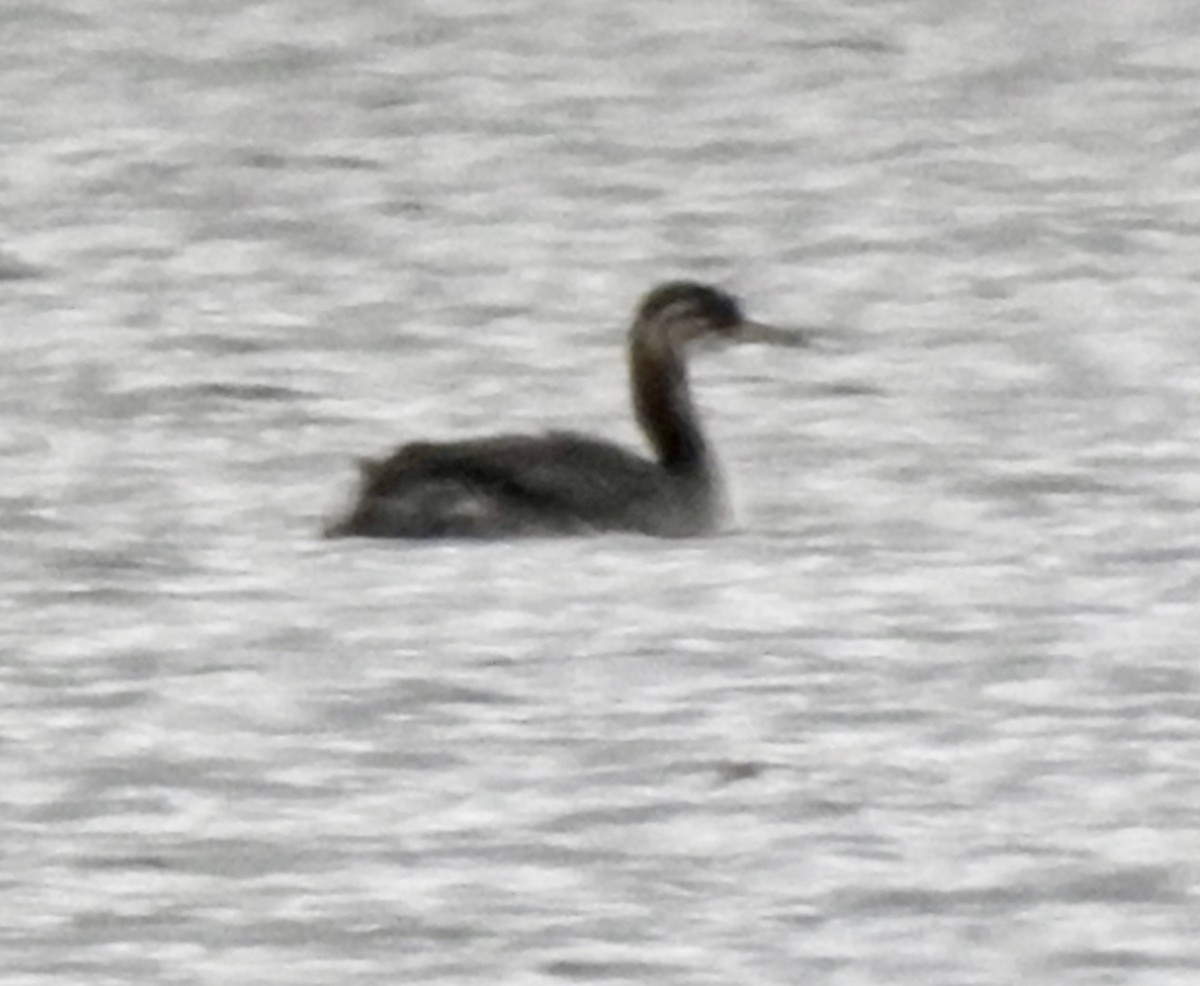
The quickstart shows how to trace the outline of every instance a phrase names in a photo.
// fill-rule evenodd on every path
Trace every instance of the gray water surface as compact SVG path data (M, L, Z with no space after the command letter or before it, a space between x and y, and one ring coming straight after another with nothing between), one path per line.
M2 7L0 134L0 982L15 984L833 984L1190 986L1200 980L1200 330L1200 11L1190 2L584 0L210 3L16 0ZM355 459L412 439L567 426L637 443L626 402L621 332L641 291L676 275L722 282L764 320L838 327L827 352L740 350L702 359L694 381L737 496L738 524L724 537L686 543L630 538L435 545L319 541L315 532L351 495Z

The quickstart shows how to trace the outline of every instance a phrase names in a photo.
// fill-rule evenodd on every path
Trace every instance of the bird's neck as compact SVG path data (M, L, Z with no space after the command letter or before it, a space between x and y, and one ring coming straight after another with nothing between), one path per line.
M691 397L686 364L668 324L647 324L638 322L632 328L630 351L633 398L638 423L655 452L659 462L668 472L690 476L710 476L713 468L712 457Z

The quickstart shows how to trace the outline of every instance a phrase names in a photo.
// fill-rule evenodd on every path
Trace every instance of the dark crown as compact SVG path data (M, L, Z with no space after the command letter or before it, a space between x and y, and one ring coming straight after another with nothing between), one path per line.
M638 310L638 321L654 320L671 308L685 309L690 316L706 320L718 329L730 329L743 322L743 316L738 302L729 294L718 288L690 281L674 281L661 284L652 289L643 297Z

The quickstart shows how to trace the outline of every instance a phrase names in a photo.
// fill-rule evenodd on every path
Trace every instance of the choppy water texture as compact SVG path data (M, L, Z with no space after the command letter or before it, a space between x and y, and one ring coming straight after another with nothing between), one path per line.
M1189 984L1200 982L1200 523L1200 9L1191 1L585 0L213 3L22 0L0 6L1 372L0 982L15 984L639 983L672 984ZM678 544L634 538L439 547L318 541L314 533L350 492L354 458L408 438L566 425L637 441L626 409L620 332L637 297L653 280L682 275L723 282L760 318L841 325L844 339L831 353L733 352L704 362L696 382L740 500L741 526L726 538Z

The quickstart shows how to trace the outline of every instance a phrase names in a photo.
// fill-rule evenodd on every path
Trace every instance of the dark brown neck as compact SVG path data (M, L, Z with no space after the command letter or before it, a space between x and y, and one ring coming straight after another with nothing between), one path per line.
M630 351L633 398L638 423L655 452L659 463L669 472L686 475L706 474L710 471L711 457L692 402L685 363L669 332L669 323L639 323L632 327Z

